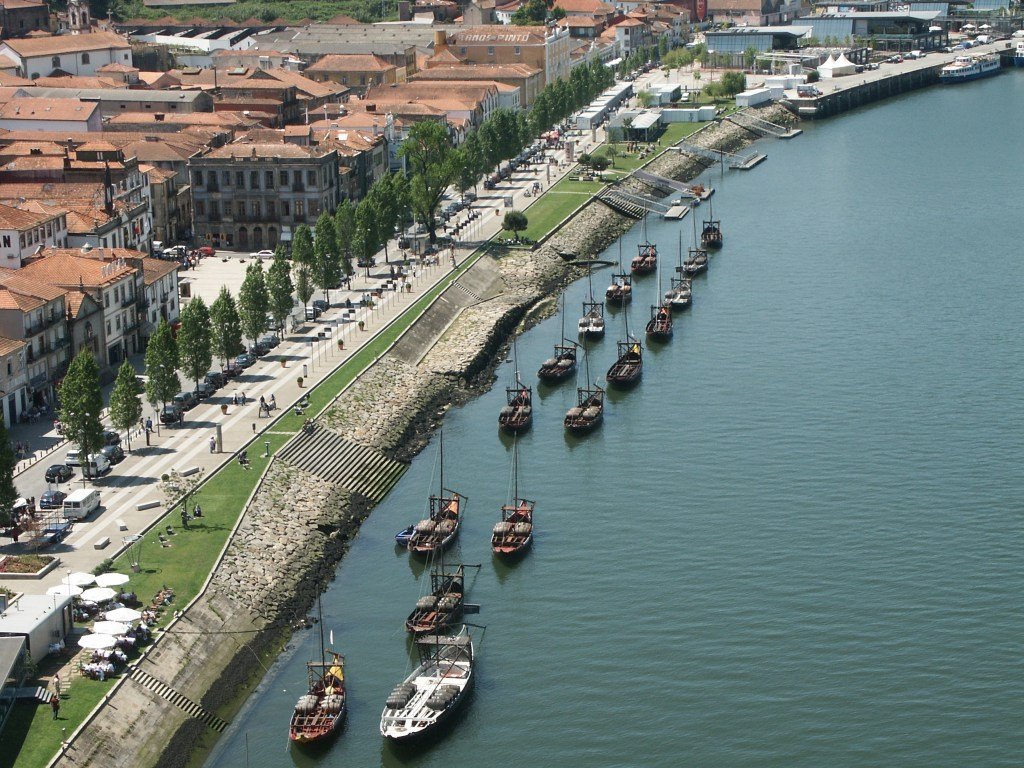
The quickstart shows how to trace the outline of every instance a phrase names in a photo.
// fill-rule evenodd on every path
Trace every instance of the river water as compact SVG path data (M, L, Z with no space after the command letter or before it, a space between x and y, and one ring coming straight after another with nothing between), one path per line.
M538 501L534 550L512 568L491 560L488 536L508 493L511 449L495 428L511 366L499 369L499 387L445 418L446 484L470 496L456 558L483 565L471 585L470 601L482 605L477 689L450 733L420 750L384 745L376 729L384 699L411 667L403 620L424 588L422 568L392 546L393 532L422 516L435 471L436 439L365 525L324 598L325 623L347 657L351 708L344 732L329 749L306 754L289 749L285 732L292 705L304 686L304 661L318 652L315 633L300 634L208 760L214 768L310 766L804 766L1019 766L1024 748L1022 449L1020 294L1024 281L1018 213L1024 158L1016 146L1024 115L1024 73L1014 71L971 85L932 88L814 125L796 140L762 144L770 159L752 172L709 172L727 243L695 286L693 311L677 318L675 340L647 353L643 382L628 394L612 394L602 429L581 440L566 437L560 421L575 395L571 385L538 391L534 429L520 440L522 491ZM554 317L519 340L520 366L530 377L560 333ZM674 263L677 232L692 232L687 220L649 225L666 264ZM630 325L642 332L657 280L637 280ZM591 355L595 378L612 362L620 314ZM573 328L586 288L585 280L567 289L568 325ZM628 234L622 251L629 259L642 233Z

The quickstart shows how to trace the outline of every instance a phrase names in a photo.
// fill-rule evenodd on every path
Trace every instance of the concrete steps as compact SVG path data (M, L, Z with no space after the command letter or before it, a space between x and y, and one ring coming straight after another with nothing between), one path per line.
M375 449L349 441L328 429L319 426L313 433L301 433L278 452L277 458L293 466L316 475L331 483L368 498L374 502L380 502L406 471L408 465L389 458Z
M213 730L222 733L228 726L227 722L214 715L184 695L137 667L130 667L129 677L162 698L168 701L183 711L191 717L199 720Z

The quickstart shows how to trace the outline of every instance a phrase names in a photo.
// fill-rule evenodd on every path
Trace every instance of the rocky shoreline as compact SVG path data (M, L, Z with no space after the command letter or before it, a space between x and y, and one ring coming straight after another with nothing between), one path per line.
M203 597L167 633L155 651L147 656L139 667L217 716L228 721L264 674L263 657L271 661L316 601L372 507L372 500L283 461L275 460L265 475ZM594 200L542 246L533 251L498 251L489 267L496 268L504 288L497 296L465 307L416 365L388 353L365 373L318 419L322 428L399 461L410 461L425 445L447 409L490 387L509 334L522 323L533 324L556 306L550 297L584 272L579 262L598 254L637 222ZM138 683L127 681L59 762L139 768L185 766L195 752L209 748L217 736L211 729ZM734 150L759 138L737 125L722 121L703 130L690 140L710 148ZM648 166L648 171L679 180L691 180L709 165L709 161L669 151ZM778 106L761 113L772 122L793 122L790 112Z

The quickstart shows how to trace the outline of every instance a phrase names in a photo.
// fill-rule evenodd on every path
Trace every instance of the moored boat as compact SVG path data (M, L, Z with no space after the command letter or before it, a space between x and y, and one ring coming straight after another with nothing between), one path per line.
M605 331L604 302L595 302L592 283L592 274L588 264L588 285L589 301L583 301L583 315L578 322L578 334L587 338L598 338L603 337Z
M623 306L632 300L632 293L631 276L627 274L621 273L612 275L612 281L606 290L605 295L606 301L613 306Z
M714 249L721 248L723 244L723 236L720 220L714 218L712 209L709 213L709 219L703 220L703 225L701 235L701 243L705 249Z
M966 82L994 75L1000 71L1001 65L999 56L995 54L988 54L977 56L964 55L956 57L953 62L943 67L939 73L939 82L946 83Z
M677 278L671 278L670 283L670 289L664 294L666 302L674 311L679 311L691 307L692 299L691 279L686 276Z
M1024 40L1018 40L1015 48L1013 61L1015 66L1020 67L1024 67Z
M416 636L427 634L437 634L459 621L463 614L465 581L464 566L460 565L453 569L446 570L442 564L431 571L431 593L420 598L405 622L406 631Z
M459 708L472 686L475 660L472 637L465 625L457 635L423 637L415 644L421 662L404 681L393 689L387 700L381 716L380 731L383 737L397 741L413 740L435 730Z
M501 509L501 519L493 528L491 542L492 551L497 555L511 557L521 554L533 543L533 517L535 506L534 501L520 497L518 485L518 443L513 445L513 494L511 503L503 505Z
M679 269L684 275L692 277L707 271L709 262L707 250L700 248L690 248L688 257Z
M574 433L580 434L591 431L600 425L603 419L604 399L604 390L596 385L592 388L578 388L577 405L569 410L564 419L564 427Z
M499 426L509 432L518 433L527 430L532 424L532 388L523 383L519 377L517 354L517 345L514 337L513 342L513 361L514 379L512 385L506 388L506 396L507 404L501 410L499 414Z
M538 377L543 381L550 383L560 382L575 374L577 367L577 346L570 341L565 344L554 345L554 356L545 360L541 365L538 371Z
M661 341L667 341L673 336L673 320L671 312L668 306L664 304L660 304L651 307L651 318L647 324L646 329L646 334L652 338Z
M323 634L322 611L318 596L318 610L320 633L320 661L307 661L307 692L297 700L291 716L289 726L289 738L291 742L300 745L322 741L334 735L344 720L347 710L347 697L345 679L345 660L343 656L326 647Z
M621 387L629 386L638 382L642 375L643 360L642 355L642 347L638 340L627 335L626 340L617 342L618 358L609 369L606 375L608 383Z
M408 549L411 553L421 555L431 555L449 546L459 532L465 498L458 493L444 487L443 431L439 436L440 474L440 490L438 494L429 496L429 516L415 524L413 531L408 540Z

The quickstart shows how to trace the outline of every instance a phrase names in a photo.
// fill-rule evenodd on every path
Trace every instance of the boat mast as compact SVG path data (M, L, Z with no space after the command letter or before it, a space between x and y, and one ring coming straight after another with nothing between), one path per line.
M513 506L517 508L519 504L518 483L518 445L517 440L514 436L513 441L513 475L514 487Z
M443 500L444 492L444 471L443 436L443 428L439 430L439 440L440 488L439 497Z
M321 675L325 674L326 666L325 649L323 625L322 612L322 592L318 592L318 597L317 601L318 605L318 618L320 641L321 663Z

